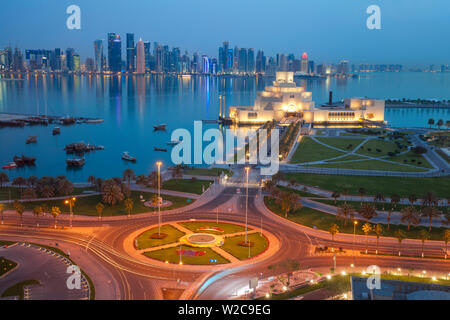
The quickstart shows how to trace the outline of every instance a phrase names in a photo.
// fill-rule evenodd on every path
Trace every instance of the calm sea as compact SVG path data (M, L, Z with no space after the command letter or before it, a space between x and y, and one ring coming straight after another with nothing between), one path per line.
M10 81L0 80L0 112L96 117L106 120L101 124L79 124L71 126L61 126L61 136L52 136L52 127L36 126L21 128L0 128L0 166L11 162L14 155L24 154L37 157L36 166L8 171L10 177L21 176L65 175L74 181L83 182L91 175L102 177L120 176L123 170L130 167L138 174L155 170L155 161L160 160L167 166L172 164L170 160L170 146L166 145L173 130L177 128L186 128L192 132L194 120L216 119L219 111L219 94L225 95L227 105L252 105L257 91L261 90L274 79L199 77L163 76L133 77L46 76L31 76L23 81ZM376 98L403 98L450 99L450 73L374 73L355 79L302 80L297 83L312 91L314 101L318 104L328 101L328 91L333 90L335 100L353 96L366 96ZM387 109L385 118L391 126L427 126L428 118L450 120L450 109ZM78 170L68 170L65 163L66 155L63 149L66 144L79 141L105 146L105 150L86 154L86 165ZM137 164L127 163L120 158L125 150L137 158ZM152 126L163 123L168 124L166 132L154 132ZM24 144L30 134L38 137L38 144ZM154 147L167 148L167 153L154 151ZM207 124L205 128L215 127L215 124Z

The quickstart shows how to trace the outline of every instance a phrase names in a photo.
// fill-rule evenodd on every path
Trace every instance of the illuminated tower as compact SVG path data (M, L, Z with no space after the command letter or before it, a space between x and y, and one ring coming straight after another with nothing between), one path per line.
M145 72L145 52L144 43L141 38L137 43L136 48L136 73L139 74L144 74Z
M304 52L301 58L301 72L306 73L304 74L308 73L308 56L306 52Z

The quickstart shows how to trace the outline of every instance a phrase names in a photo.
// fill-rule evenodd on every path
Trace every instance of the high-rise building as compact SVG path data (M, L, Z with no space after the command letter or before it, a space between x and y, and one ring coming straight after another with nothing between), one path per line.
M121 41L120 36L117 34L113 33L109 33L108 36L108 66L110 71L116 73L121 71L122 67Z
M103 51L103 40L101 39L99 39L94 41L94 52L95 66L95 70L99 72L103 71L103 58L104 60Z
M300 71L306 74L307 72L308 74L308 56L306 52L304 52L301 57L301 69Z
M258 50L256 58L256 73L264 73L266 68L266 63L265 59L264 52L260 50Z
M349 72L349 61L347 60L341 60L338 66L337 67L337 73L340 74L348 74Z
M315 67L314 60L313 62L312 60L308 62L308 73L312 73L311 74L315 72Z
M209 74L210 72L209 58L205 55L202 55L202 68L201 72L204 74Z
M238 61L238 69L239 73L246 73L247 71L247 59L248 55L247 53L247 49L243 48L241 48L240 50L239 48Z
M145 67L146 71L150 71L150 61L151 57L150 50L150 43L151 42L148 41L144 42L144 46L145 62Z
M229 49L229 43L228 41L224 41L223 44L223 46L219 48L219 54L218 63L220 71L225 73L230 71L230 65L228 59L229 59L228 55Z
M75 54L75 50L73 48L70 48L66 49L66 66L69 71L74 71L75 69L74 58Z
M253 48L249 48L247 52L247 72L252 73L256 72L255 71L255 61L254 50Z
M144 43L141 38L137 43L136 48L136 73L139 74L144 74L145 72L145 52Z
M127 71L132 73L135 69L135 53L134 34L132 33L127 33L126 36L126 51L127 67Z
M73 71L80 71L81 64L80 63L80 56L78 54L74 54L73 57Z

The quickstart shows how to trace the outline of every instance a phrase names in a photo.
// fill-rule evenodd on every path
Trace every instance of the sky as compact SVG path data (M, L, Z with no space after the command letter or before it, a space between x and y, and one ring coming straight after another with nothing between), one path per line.
M125 48L125 36L127 32L135 33L136 40L141 38L145 41L156 42L185 50L216 57L221 43L226 40L234 47L261 49L270 56L280 53L294 53L297 58L306 51L312 61L329 63L347 59L352 63L399 63L412 66L427 66L431 64L450 64L450 1L446 0L228 0L224 1L216 0L16 0L2 2L0 9L0 48L9 44L23 49L48 49L74 47L83 59L93 56L93 40L106 39L108 32L120 33ZM67 15L66 8L73 3L81 8L81 30L68 30L66 26ZM369 15L365 12L369 5L378 5L381 10L381 30L369 30L365 24Z

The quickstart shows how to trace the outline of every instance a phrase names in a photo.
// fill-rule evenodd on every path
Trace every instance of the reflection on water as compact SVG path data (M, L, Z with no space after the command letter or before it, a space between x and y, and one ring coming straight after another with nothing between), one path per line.
M149 75L132 77L92 76L30 75L22 81L10 81L0 80L0 112L79 116L103 118L106 122L96 125L81 124L61 128L61 136L51 135L52 127L36 126L32 127L0 129L0 165L6 164L16 155L31 155L37 158L36 167L11 171L11 175L65 175L76 181L85 181L89 175L108 177L120 175L125 168L131 167L138 173L147 173L155 169L155 161L160 160L166 165L170 165L170 147L165 144L171 140L170 133L177 128L185 128L192 132L194 120L216 119L219 111L219 94L225 96L226 105L252 106L256 93L272 82L274 78L187 76L163 76ZM313 99L318 105L328 100L328 91L333 90L335 100L353 96L366 96L376 98L424 98L449 99L450 73L383 73L369 75L356 79L327 79L297 80L298 84L313 92ZM429 118L450 120L449 111L441 109L386 109L386 119L392 126L425 126ZM64 145L79 141L105 146L105 150L86 154L86 165L79 171L66 171ZM120 157L125 150L137 158L137 164L123 162ZM153 132L153 125L168 123L167 132ZM26 145L24 140L31 135L38 136L38 143ZM155 152L153 147L168 148L169 152ZM218 126L214 124L203 124L204 129Z

